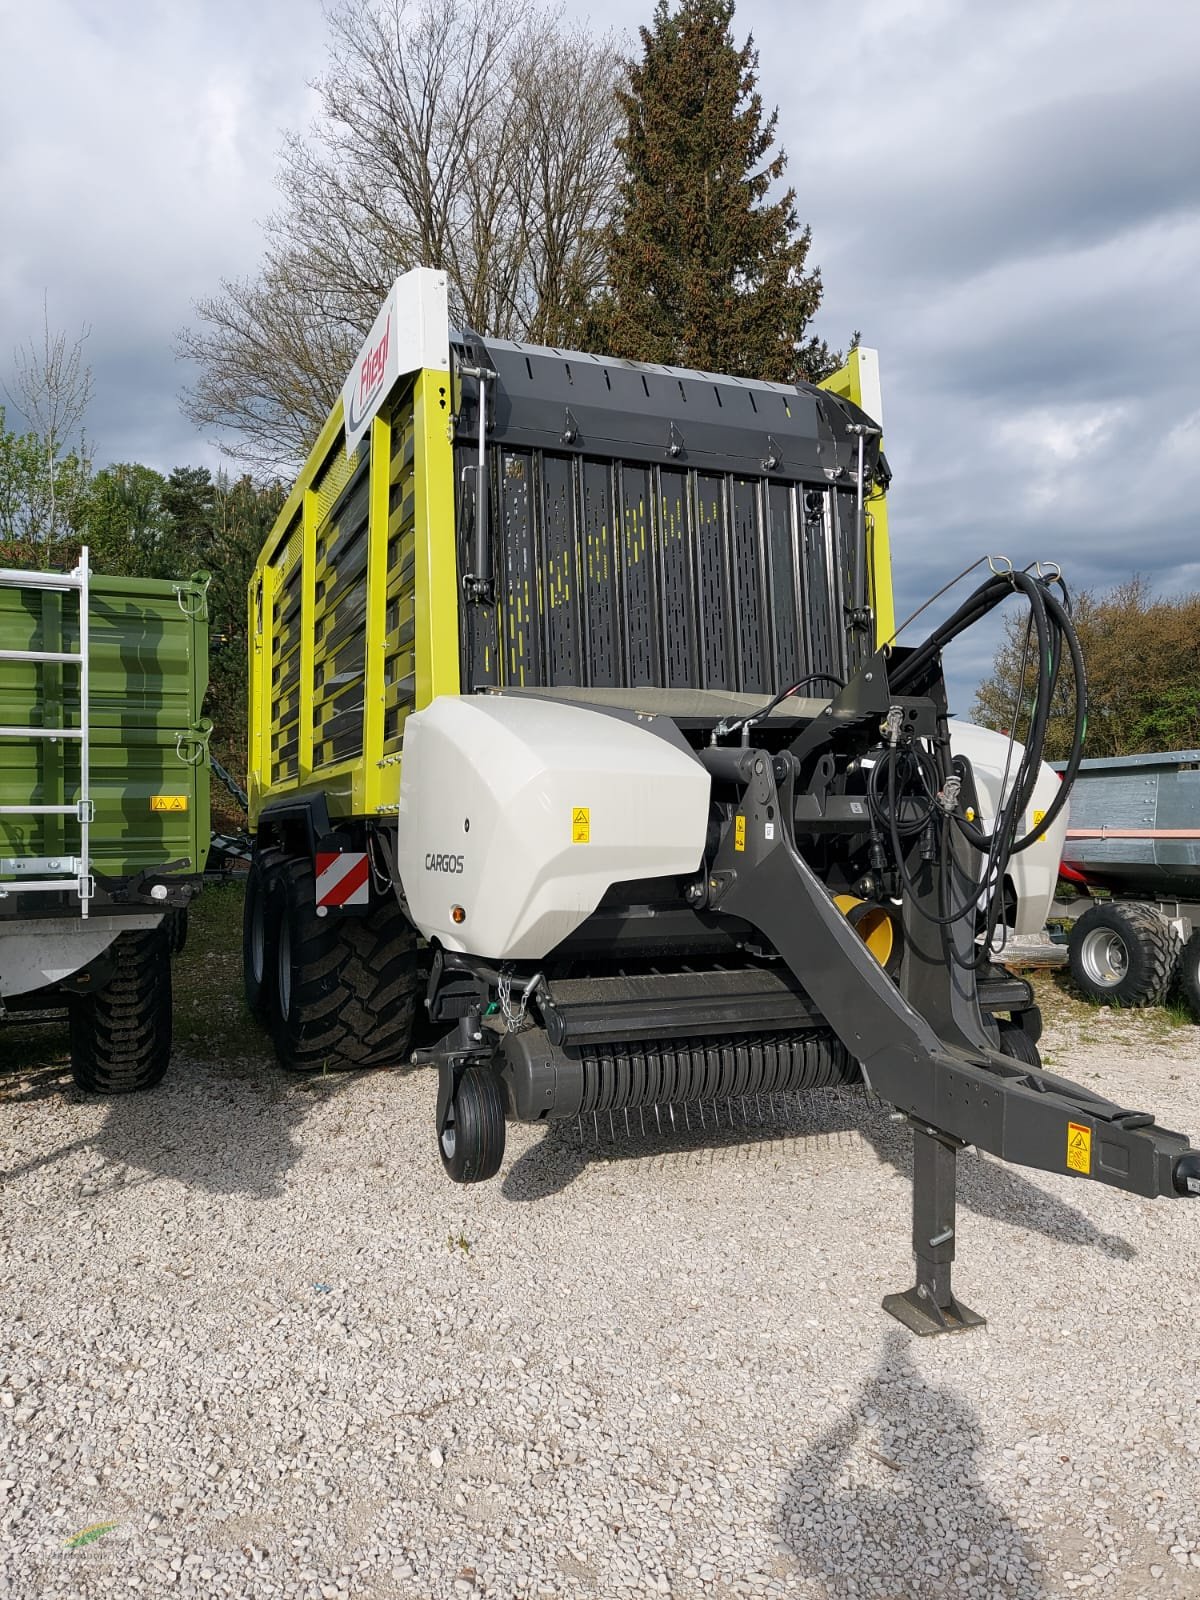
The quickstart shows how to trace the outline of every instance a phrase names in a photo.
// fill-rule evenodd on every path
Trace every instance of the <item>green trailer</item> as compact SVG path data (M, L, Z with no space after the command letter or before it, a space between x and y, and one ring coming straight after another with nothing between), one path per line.
M210 837L207 749L210 726L200 714L208 673L206 577L175 581L107 577L90 572L86 548L72 572L0 571L0 1015L68 1006L72 1070L79 1087L111 1094L149 1087L161 1078L168 1064L171 1038L171 953L182 945L188 904L200 886Z

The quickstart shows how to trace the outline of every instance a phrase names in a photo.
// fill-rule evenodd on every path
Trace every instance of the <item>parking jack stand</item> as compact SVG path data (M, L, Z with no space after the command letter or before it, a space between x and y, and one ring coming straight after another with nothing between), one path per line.
M914 1125L913 1193L913 1245L916 1262L916 1284L910 1291L885 1295L882 1307L917 1335L925 1336L962 1331L985 1324L986 1319L961 1305L951 1291L951 1273L955 1250L957 1145L926 1128Z

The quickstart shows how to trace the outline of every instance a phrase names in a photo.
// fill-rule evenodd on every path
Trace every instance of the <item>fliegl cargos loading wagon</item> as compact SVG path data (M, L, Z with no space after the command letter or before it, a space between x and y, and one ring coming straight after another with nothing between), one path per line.
M77 1085L89 1091L117 1093L153 1087L167 1070L172 1040L171 954L183 945L188 904L200 885L210 841L207 747L212 725L200 714L208 677L206 576L176 581L109 577L91 571L86 547L72 571L0 570L0 1016L18 1023L31 1012L69 1009L71 1067Z
M1006 930L1040 929L1051 899L1085 720L1084 673L1058 568L1019 572L997 557L959 610L919 646L894 644L876 358L862 349L825 386L782 385L528 346L450 330L445 276L420 268L396 282L262 553L250 584L250 811L255 850L245 909L245 992L287 1068L300 1071L424 1060L438 1069L435 1135L445 1171L460 1182L490 1178L502 1163L506 1121L670 1111L825 1085L867 1085L913 1121L915 1285L887 1307L920 1333L979 1322L952 1295L955 1154L966 1143L1018 1162L1154 1196L1200 1193L1200 1160L1182 1136L1040 1068L1034 995L994 960ZM950 718L941 648L1015 592L1027 604L1040 672L1025 746ZM1071 659L1077 745L1061 784L1040 759L1051 696Z

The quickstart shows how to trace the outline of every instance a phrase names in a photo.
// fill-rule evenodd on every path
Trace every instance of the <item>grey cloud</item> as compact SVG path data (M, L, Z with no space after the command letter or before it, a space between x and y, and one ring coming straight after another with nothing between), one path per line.
M870 1L849 9L838 0L740 0L736 27L759 41L764 100L780 106L780 135L827 290L819 331L840 344L856 326L881 352L888 451L896 473L891 508L898 606L902 615L983 550L1060 558L1078 585L1103 588L1139 569L1166 591L1200 582L1194 509L1200 496L1200 400L1193 373L1200 332L1195 286L1200 270L1200 100L1185 73L1200 53L1200 12L1163 0L1129 6L1117 0L1015 0L998 7L965 0ZM305 82L322 70L324 27L318 0L209 0L198 8L135 8L53 0L5 19L6 85L0 108L0 180L6 225L0 260L0 369L39 316L43 286L63 327L89 322L97 391L90 426L101 459L138 459L162 467L220 457L180 416L173 341L195 298L257 267L282 128L303 126L313 107ZM991 661L995 630L964 639L948 661L957 708ZM652 12L652 0L610 0L601 19L584 0L567 0L572 17L633 32ZM918 632L960 598L958 590L917 625Z
M1030 255L1076 250L1109 240L1135 227L1200 207L1200 105L1191 82L1177 82L1104 93L1086 93L955 131L955 137L924 149L915 162L912 150L882 141L870 188L869 223L847 242L850 249L865 252L886 232L889 266L902 291L914 281L922 294L969 274Z

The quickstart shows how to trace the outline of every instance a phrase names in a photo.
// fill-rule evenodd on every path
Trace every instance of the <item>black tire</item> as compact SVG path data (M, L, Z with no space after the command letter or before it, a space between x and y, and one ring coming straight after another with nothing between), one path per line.
M110 951L115 966L109 981L95 993L69 998L69 1031L72 1078L80 1089L93 1093L122 1094L148 1089L160 1082L170 1061L172 1030L171 956L168 933L162 925L152 930L132 930L119 935Z
M274 950L276 978L269 1021L278 1060L286 1070L302 1073L402 1065L410 1056L420 984L416 934L392 895L374 901L367 916L317 916L313 864L306 858L288 858L276 870L267 905L269 945Z
M170 911L165 915L163 925L166 931L169 950L172 955L179 955L185 950L188 933L188 911L186 907Z
M275 985L274 943L269 924L269 911L274 880L284 859L283 851L270 848L255 854L246 881L243 915L243 990L246 1005L254 1019L265 1026L272 1008Z
M486 1067L468 1066L463 1074L449 1112L446 1127L440 1132L439 1149L444 1169L453 1181L465 1184L485 1181L496 1175L503 1160L506 1130L503 1095L494 1073Z
M1179 993L1198 1021L1200 1021L1200 929L1196 929L1184 945L1177 968Z
M1074 923L1069 940L1069 964L1072 978L1084 993L1095 999L1130 1007L1143 1007L1161 1003L1170 989L1180 949L1180 937L1172 925L1154 906L1141 902L1112 902L1091 907Z
M1042 1063L1037 1043L1019 1022L998 1019L999 1037L999 1046L1001 1053L1040 1070Z

